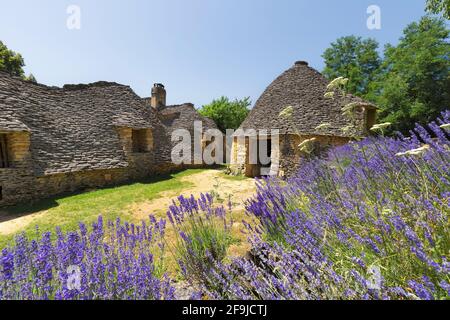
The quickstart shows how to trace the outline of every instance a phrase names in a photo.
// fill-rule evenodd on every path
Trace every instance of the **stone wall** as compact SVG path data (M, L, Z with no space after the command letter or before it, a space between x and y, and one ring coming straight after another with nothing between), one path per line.
M231 149L231 157L230 168L231 172L235 175L239 175L244 174L247 161L247 147L246 138L242 138L234 137L233 142Z
M300 150L298 145L305 140L315 137L317 139L314 143L315 153L325 152L329 147L343 145L349 142L350 138L333 136L312 136L304 135L305 136L293 135L281 135L277 137L271 137L272 141L270 174L281 176L292 176L299 168L305 156ZM243 174L250 177L254 177L260 175L260 166L254 164L250 164L249 157L249 138L247 137L244 139L235 137L233 142L232 151L232 157L230 167L232 174ZM278 137L279 143L276 142Z
M318 155L333 146L338 146L343 145L349 142L351 138L332 136L312 136L284 135L280 137L280 166L279 175L288 177L293 175L299 168L304 160L305 154L300 151L299 144L308 139L317 138L313 145L314 148L313 153Z
M33 167L31 161L29 149L30 141L30 136L29 132L8 132L6 135L10 167L6 168L0 168L0 186L1 190L0 201L0 206L13 204L21 201L30 199L34 197L33 185L34 181Z
M147 178L151 176L167 174L184 168L167 161L167 157L157 154L161 149L159 143L154 147L153 134L149 128L146 137L146 141L148 148L146 152L133 152L132 128L117 127L117 133L128 163L128 167L99 170L89 170L50 174L37 176L34 171L32 155L30 151L30 132L10 132L6 133L10 164L10 168L0 168L0 207L18 204L24 202L36 201L60 194L72 192L79 190L90 189L123 184L128 182ZM157 136L164 135L161 131Z
M70 173L56 174L49 175L35 178L33 182L34 196L33 200L38 200L47 198L55 195L72 192L80 190L92 189L121 184L127 182L129 179L129 175L126 169L109 169L107 170L103 170L83 171Z
M11 166L7 168L0 168L0 206L12 205L22 202L34 201L62 193L91 188L95 188L144 179L153 176L170 173L184 168L201 167L197 165L177 166L172 163L171 154L173 144L170 133L180 125L192 130L194 119L204 120L206 128L216 126L211 120L200 116L192 105L156 110L135 94L130 87L110 82L100 82L84 85L67 85L62 88L50 87L25 81L0 71L0 133L7 136L8 150ZM164 125L157 117L164 113L180 113L180 120L172 127Z

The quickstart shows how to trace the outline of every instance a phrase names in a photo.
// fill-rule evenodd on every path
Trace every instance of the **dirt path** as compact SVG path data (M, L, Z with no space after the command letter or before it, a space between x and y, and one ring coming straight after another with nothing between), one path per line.
M188 197L192 195L197 198L202 193L214 192L216 196L216 204L220 198L226 208L230 196L233 209L231 215L226 219L232 219L234 222L231 229L231 236L239 241L228 248L227 256L230 258L244 256L250 248L249 244L246 240L247 236L243 233L244 227L242 220L248 220L245 211L245 201L254 195L256 191L255 179L249 179L239 180L225 177L221 170L209 170L182 178L183 181L188 181L194 184L192 187L185 189L180 192L163 192L159 198L151 201L132 204L129 209L136 221L145 220L151 214L161 218L165 218L168 207L172 204L172 200L181 195ZM168 243L174 243L175 231L170 225L166 230L165 236ZM169 272L175 272L176 268L176 262L172 261L168 263Z
M47 213L47 209L42 211L16 217L12 217L0 211L0 216L2 216L2 220L0 220L0 235L8 236L19 232L42 216L43 216Z
M180 195L187 196L193 195L198 198L201 193L214 192L219 195L219 198L223 199L226 206L230 195L234 211L240 211L244 210L244 202L254 194L256 190L254 179L237 180L233 180L225 178L221 170L209 170L201 173L188 176L181 180L188 181L195 185L180 192L163 192L159 198L151 201L133 204L130 209L134 217L139 220L147 218L149 214L153 214L158 217L165 217L168 207L172 204L172 200Z
M195 185L182 191L170 191L162 192L157 199L151 201L135 203L131 205L127 209L137 221L143 219L147 219L149 214L153 214L159 217L164 217L168 207L171 203L171 201L181 194L185 196L193 195L197 197L202 193L211 192L213 189L223 199L227 199L230 194L234 210L243 211L243 202L255 193L255 183L253 179L237 180L232 180L225 177L221 170L216 170L212 169L184 177L182 181L189 181ZM13 217L0 213L0 235L5 236L11 235L16 233L31 225L47 214L49 210L45 210L25 215L21 215ZM225 204L229 201L225 200Z

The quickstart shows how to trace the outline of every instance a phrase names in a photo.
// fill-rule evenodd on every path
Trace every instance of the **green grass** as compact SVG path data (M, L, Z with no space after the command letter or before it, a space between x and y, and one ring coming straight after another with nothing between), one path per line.
M153 178L148 180L127 185L100 189L93 191L57 197L41 201L32 205L24 205L8 208L6 211L7 215L18 216L38 212L44 210L48 210L45 214L39 217L31 224L25 227L22 231L32 238L35 236L35 229L38 224L40 232L53 231L56 226L60 226L63 231L73 230L77 228L79 222L90 224L96 220L101 214L106 222L108 220L113 220L119 217L123 220L133 221L132 213L126 209L132 204L156 199L160 197L161 192L168 191L177 191L194 185L190 182L182 181L182 178L194 174L204 171L206 169L190 169L174 174ZM5 247L14 237L14 235L0 235L0 248Z
M250 179L253 179L248 177L247 177L243 175L239 175L235 176L226 174L227 173L222 173L221 176L222 177L225 179L233 181L242 181Z

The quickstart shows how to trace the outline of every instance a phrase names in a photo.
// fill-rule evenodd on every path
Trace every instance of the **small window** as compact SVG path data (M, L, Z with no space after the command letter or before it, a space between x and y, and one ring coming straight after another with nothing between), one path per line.
M7 136L4 134L0 134L0 168L9 168L10 166L9 156L8 151L7 140Z
M366 126L367 130L370 130L376 123L376 118L377 110L375 109L367 109L366 116Z
M148 152L152 149L153 141L152 134L150 130L148 129L142 129L140 130L132 130L132 149L134 153L144 153Z

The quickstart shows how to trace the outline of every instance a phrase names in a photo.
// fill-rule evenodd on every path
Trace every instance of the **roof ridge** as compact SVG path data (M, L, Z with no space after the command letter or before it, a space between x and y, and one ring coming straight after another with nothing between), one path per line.
M121 84L116 82L110 81L102 81L102 80L89 83L71 84L65 84L61 87L48 85L38 82L34 82L24 79L19 76L13 75L5 71L0 71L0 76L4 76L9 78L23 83L27 85L39 86L40 87L52 90L70 91L77 90L81 90L90 88L95 87L104 87L113 86L129 88L131 89L130 85Z
M120 84L116 82L104 81L97 81L95 82L90 83L70 84L64 84L62 88L60 89L67 91L81 90L98 87L110 87L117 86L119 87L132 88L128 85Z

